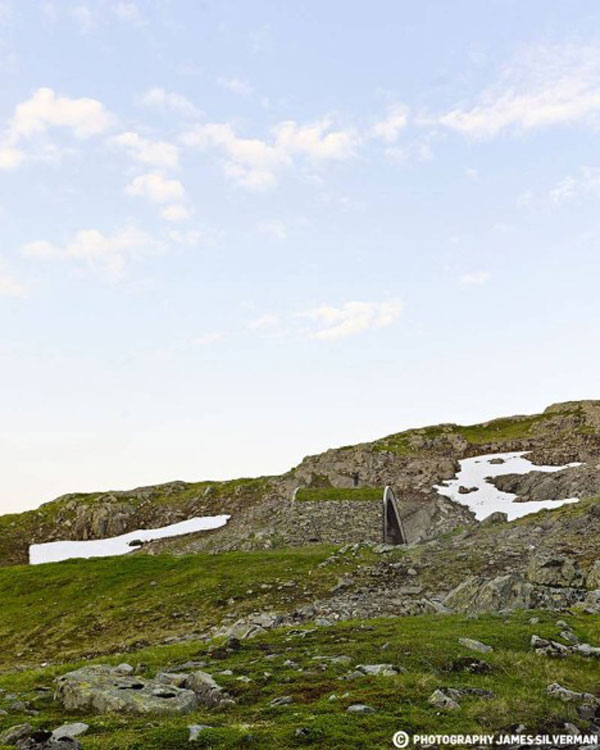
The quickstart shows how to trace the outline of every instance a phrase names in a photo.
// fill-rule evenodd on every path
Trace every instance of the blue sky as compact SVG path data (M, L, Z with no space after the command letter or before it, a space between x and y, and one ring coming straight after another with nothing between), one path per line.
M450 421L469 423L504 414L535 411L554 401L598 396L600 165L597 154L600 106L600 6L595 2L474 2L250 2L178 0L1 1L0 6L0 229L0 354L4 403L0 435L0 512L27 508L67 491L125 487L173 479L221 478L283 471L307 454L423 424Z

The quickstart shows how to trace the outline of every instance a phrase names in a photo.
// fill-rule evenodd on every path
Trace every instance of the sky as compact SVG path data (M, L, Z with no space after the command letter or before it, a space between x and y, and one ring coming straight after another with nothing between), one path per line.
M0 0L0 381L3 394L0 431L0 514L31 508L66 492L125 488L164 481L230 478L284 472L308 454L429 423L472 423L502 415L537 412L552 402L599 396L600 246L600 5L594 0L399 1L139 0Z

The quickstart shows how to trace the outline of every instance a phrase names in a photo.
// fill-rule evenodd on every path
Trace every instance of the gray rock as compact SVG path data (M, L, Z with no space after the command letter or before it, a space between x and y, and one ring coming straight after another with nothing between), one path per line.
M360 664L355 668L366 675L377 676L394 676L398 674L397 669L391 664Z
M528 609L531 605L532 586L520 574L512 573L490 579L472 576L466 579L446 595L443 602L445 606L457 611L475 613L508 609Z
M482 653L488 653L493 651L492 647L474 639L461 637L458 640L460 644L471 650L476 651Z
M0 733L0 745L15 745L19 740L26 739L34 731L32 726L28 723L13 726Z
M66 736L60 739L54 738L52 732L45 730L34 730L28 737L17 741L16 746L19 750L80 750L80 746L76 738Z
M503 512L497 511L493 512L481 521L481 525L484 526L506 523L508 520L508 515Z
M171 685L178 687L185 687L185 684L189 676L187 673L177 673L161 672L156 675L155 679L160 682L164 684Z
M428 702L437 708L446 711L452 711L460 709L460 705L452 698L440 689L436 689L433 694L429 697Z
M577 561L568 556L555 554L544 552L533 557L528 568L528 578L531 583L560 587L577 587L583 585L583 576L579 568Z
M564 702L583 702L583 701L592 703L597 700L594 696L588 693L576 692L566 688L557 683L548 684L546 691L549 696L559 699Z
M534 634L531 638L530 645L536 653L558 658L566 657L570 652L570 648L562 644L555 641L544 639Z
M188 726L189 732L189 737L188 741L191 742L198 740L202 732L208 729L211 729L212 727L208 725L198 724Z
M122 663L114 668L115 673L126 676L134 674L134 668L130 665L126 663Z
M52 734L55 739L61 739L65 737L77 737L86 733L89 729L89 725L82 722L76 722L74 723L66 724L62 725L53 731Z
M348 656L344 655L339 655L341 656L332 657L329 661L333 664L337 664L346 665L350 663L352 659Z
M196 695L190 690L166 685L157 680L148 680L138 677L123 677L115 669L105 665L91 665L68 673L56 679L55 697L67 711L90 711L100 713L123 713L143 716L149 714L184 714L196 710L198 703Z
M187 689L192 691L200 704L208 708L223 707L231 705L234 701L214 679L211 675L205 672L198 670L187 676L184 685Z
M293 696L281 696L275 698L271 700L270 705L273 706L289 705L289 704L293 703Z
M371 714L375 713L375 709L372 707L365 704L352 704L346 708L346 712L354 714Z
M585 586L589 589L595 590L600 589L600 560L596 560L591 567L587 573L585 581Z

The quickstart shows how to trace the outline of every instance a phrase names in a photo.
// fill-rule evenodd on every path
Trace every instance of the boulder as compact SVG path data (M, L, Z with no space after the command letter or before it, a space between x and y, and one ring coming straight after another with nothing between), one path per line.
M346 708L346 712L356 714L370 714L375 713L375 709L370 706L363 704L352 704Z
M533 557L530 562L528 568L528 579L532 583L556 587L578 587L583 585L583 576L576 560L571 559L571 557L565 555L551 554L541 554Z
M187 689L192 691L200 704L208 708L224 707L235 703L229 695L208 673L198 670L187 676L184 685Z
M454 610L472 613L510 609L526 609L530 607L531 596L533 587L520 574L513 573L489 579L475 576L470 576L446 595L443 602L444 606Z
M508 517L507 513L497 511L490 514L481 521L481 525L485 526L499 524L508 522Z
M596 560L588 571L586 577L585 582L586 588L594 590L600 589L600 560Z
M188 726L189 732L189 737L188 741L191 742L198 740L202 732L208 729L211 729L212 727L208 725L198 724Z
M557 658L561 658L566 656L570 653L571 648L555 641L544 639L534 634L531 639L530 644L535 653Z
M493 651L492 647L481 642L477 640L469 638L462 637L458 639L460 644L471 650L476 651L482 653L488 653Z
M597 700L592 694L573 691L562 686L558 683L553 683L548 685L546 691L549 696L557 698L564 702L586 702L590 703L597 702Z
M45 730L34 730L27 738L17 741L16 746L17 750L80 750L80 745L76 739L69 736L65 736L59 739L54 737L52 732Z
M184 714L194 711L199 704L196 695L191 689L182 689L159 681L121 675L116 669L107 665L91 665L68 673L56 679L55 697L67 711L88 711L100 713L122 713L142 716L152 714Z
M429 697L428 702L437 708L446 711L452 711L460 709L459 703L440 689L436 689L433 694Z
M0 745L14 745L19 741L28 738L34 730L31 724L27 723L13 726L0 733Z
M77 737L86 733L89 729L89 725L82 722L73 722L75 723L65 724L60 726L52 732L52 736L56 739L62 739L66 737Z
M366 675L375 676L393 676L398 674L397 669L391 664L358 664L356 669Z
M273 706L289 705L289 704L293 703L293 696L281 696L275 698L271 700L270 705Z

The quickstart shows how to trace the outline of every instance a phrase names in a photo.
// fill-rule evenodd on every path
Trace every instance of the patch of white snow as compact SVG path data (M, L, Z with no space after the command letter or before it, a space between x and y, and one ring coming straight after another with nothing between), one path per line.
M129 545L131 541L138 540L146 542L171 537L217 528L225 525L229 519L230 515L220 515L216 516L197 517L163 527L154 529L137 530L116 537L83 541L60 541L29 545L29 560L31 565L61 561L74 558L87 558L120 555L131 552L137 547Z
M556 508L563 504L577 502L579 498L573 498L558 500L514 502L516 495L498 489L486 479L507 474L525 474L532 471L555 472L581 464L571 463L565 466L539 466L524 458L525 452L514 452L477 456L459 461L460 469L455 478L434 486L438 494L445 496L470 508L479 521L494 512L505 512L509 521L540 510ZM461 486L469 488L476 487L477 489L464 495L458 491ZM495 459L501 459L503 463L490 463Z

